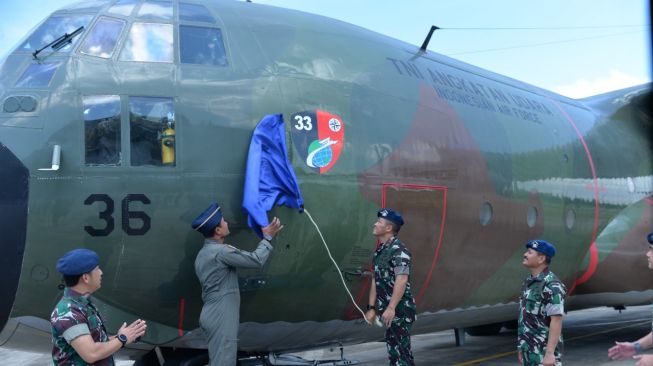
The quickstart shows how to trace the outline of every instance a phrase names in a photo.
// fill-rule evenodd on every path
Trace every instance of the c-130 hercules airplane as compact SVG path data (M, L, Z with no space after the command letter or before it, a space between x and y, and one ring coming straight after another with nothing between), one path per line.
M376 247L370 230L379 207L392 207L403 213L407 222L399 235L413 253L411 281L419 312L413 335L458 327L490 332L517 317L517 298L525 272L520 263L526 240L541 238L554 242L559 250L552 267L569 288L568 309L646 304L653 301L650 278L643 255L646 235L652 226L651 117L647 110L650 84L579 100L571 99L343 22L311 14L239 1L197 1L102 0L81 2L52 13L7 56L0 69L0 232L0 291L0 344L8 348L49 349L50 313L61 294L55 262L65 251L82 246L99 252L104 273L103 288L94 295L112 332L124 321L146 318L149 332L134 349L171 357L207 347L198 325L202 294L192 264L203 240L189 225L210 201L219 200L232 228L230 242L249 250L258 243L241 208L247 154L251 133L263 115L284 114L289 158L306 201L359 305L366 304L371 256ZM382 329L365 325L349 299L314 227L304 215L283 207L271 211L286 224L264 269L239 271L242 298L239 349L243 355L260 355L382 339Z

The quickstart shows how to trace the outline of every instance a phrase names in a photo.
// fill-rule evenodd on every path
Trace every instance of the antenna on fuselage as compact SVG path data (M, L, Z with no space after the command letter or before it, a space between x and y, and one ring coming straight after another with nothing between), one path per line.
M432 25L429 32L422 45L420 48L421 51L426 52L428 44L429 44L431 38L434 31L441 28L434 25Z

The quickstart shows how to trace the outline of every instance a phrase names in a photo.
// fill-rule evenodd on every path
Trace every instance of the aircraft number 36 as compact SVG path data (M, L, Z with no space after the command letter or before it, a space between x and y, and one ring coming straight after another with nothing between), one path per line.
M121 222L122 230L128 235L141 236L145 234L150 230L151 224L151 219L144 211L134 211L130 210L130 203L135 201L147 205L151 203L150 199L145 194L128 194L122 199L121 208ZM98 213L98 218L106 223L103 228L99 228L88 225L84 226L84 230L91 236L107 236L111 234L115 228L114 211L114 201L108 194L91 194L84 200L84 205L92 205L97 202L101 202L105 205L104 209ZM136 227L132 226L132 220L137 220L141 222L141 225Z

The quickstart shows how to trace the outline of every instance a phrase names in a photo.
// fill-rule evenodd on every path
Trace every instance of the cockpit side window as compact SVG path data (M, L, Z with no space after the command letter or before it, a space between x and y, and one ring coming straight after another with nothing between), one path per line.
M48 86L55 72L60 64L59 62L45 62L41 63L30 64L18 80L15 86L17 88L42 88Z
M115 4L108 9L108 12L115 14L127 16L129 16L133 10L138 0L118 0Z
M87 27L93 15L73 15L57 16L55 15L46 20L35 32L30 35L26 41L21 44L17 51L31 51L39 49L67 33L71 33L81 26ZM80 37L75 37L71 39L71 44L67 45L59 50L59 52L67 52L74 46Z
M138 13L138 18L144 18L162 20L172 20L173 15L172 2L170 1L159 1L149 0L144 2L140 9Z
M121 165L121 104L119 95L101 95L99 96L87 96L83 97L83 111L85 130L85 164L88 166L107 165Z
M100 17L80 47L79 52L83 54L104 58L110 58L112 55L118 39L125 25L125 21L106 17Z
M162 62L173 62L173 28L172 24L143 23L134 23L131 28L123 49L118 60L125 61Z
M180 55L181 63L222 66L227 66L227 60L221 30L216 28L180 25L179 29Z
M141 97L130 97L130 128L131 166L138 166L148 165L157 166L176 166L175 150L176 145L175 136L175 119L174 106L172 98Z
M211 15L206 7L202 5L198 4L179 3L179 17L180 21L206 22L207 23L215 24L216 22L215 18Z

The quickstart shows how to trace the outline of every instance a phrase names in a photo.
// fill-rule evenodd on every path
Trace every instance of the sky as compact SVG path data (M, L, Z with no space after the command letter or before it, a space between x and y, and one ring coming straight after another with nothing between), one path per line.
M649 82L651 78L651 33L648 0L558 0L536 1L512 0L408 0L401 1L381 0L252 0L253 2L299 10L345 21L418 46L422 43L432 24L441 27L434 34L428 49L482 68L574 98L579 98ZM19 1L4 1L0 13L0 58L14 47L35 25L57 9L78 1L70 0L23 0Z

